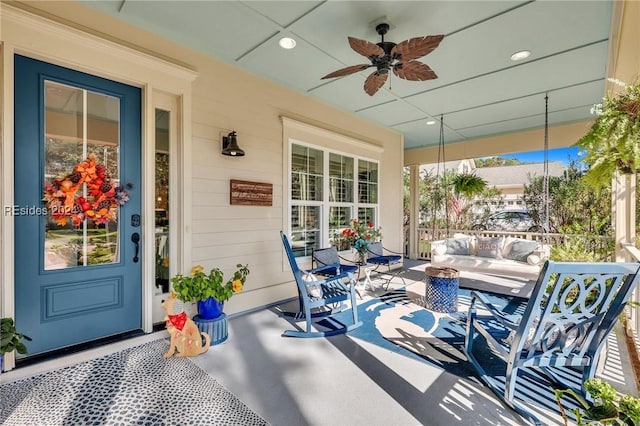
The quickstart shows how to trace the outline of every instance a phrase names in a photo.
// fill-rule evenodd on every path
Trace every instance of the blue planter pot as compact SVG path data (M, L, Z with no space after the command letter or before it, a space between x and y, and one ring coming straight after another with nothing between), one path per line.
M205 300L197 302L198 315L204 319L213 319L218 317L223 313L224 302L220 302L216 299L212 297Z

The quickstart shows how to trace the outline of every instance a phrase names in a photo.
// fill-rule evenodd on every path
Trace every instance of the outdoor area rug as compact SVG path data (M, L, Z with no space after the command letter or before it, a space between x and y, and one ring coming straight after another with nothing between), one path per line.
M359 339L407 357L434 365L449 373L481 383L475 371L464 353L467 314L471 299L471 290L461 288L458 293L458 311L451 313L439 313L425 308L424 282L416 282L405 288L398 288L364 301L358 305L358 314L363 326L349 332L347 336L355 341ZM552 389L554 385L541 376L523 372L523 379L516 391L517 398L532 404L533 411L544 417L557 412L557 403ZM505 365L503 360L497 358L484 341L474 345L474 352L491 375L504 384ZM499 294L483 293L489 298L493 305L510 314L524 313L525 300ZM568 386L579 387L580 375L573 371L563 372L563 387ZM567 410L577 407L575 400L564 399L563 405ZM349 310L338 315L339 320L348 322L351 315ZM478 316L483 314L482 309L478 309Z
M147 425L267 425L266 421L255 413L214 379L187 358L171 358L166 360L161 356L170 348L167 340L157 340L142 345L86 362L0 385L0 424L7 425L124 425L132 424Z
M467 377L474 375L474 370L468 362L463 350L466 331L466 317L471 298L471 290L460 289L458 295L458 311L451 313L442 313L425 309L424 282L417 282L409 287L392 290L358 305L358 316L364 325L348 333L349 337L358 338L412 358L419 359L436 365L458 376ZM500 295L492 295L491 299L494 306L503 307L508 313L516 313L523 308L520 300ZM347 311L337 316L339 320L348 322L351 314Z

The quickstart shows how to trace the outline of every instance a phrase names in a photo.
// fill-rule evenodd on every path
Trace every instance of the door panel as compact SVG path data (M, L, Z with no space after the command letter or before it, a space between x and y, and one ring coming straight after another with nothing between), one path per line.
M28 344L29 356L141 328L142 320L141 261L134 262L135 245L131 240L132 234L141 232L140 225L134 227L133 215L140 215L141 197L140 184L141 116L141 89L17 55L15 59L15 203L15 279L16 322L18 329L34 339ZM114 207L113 199L125 185L131 185L124 205ZM47 194L56 199L48 204L42 202L46 181Z

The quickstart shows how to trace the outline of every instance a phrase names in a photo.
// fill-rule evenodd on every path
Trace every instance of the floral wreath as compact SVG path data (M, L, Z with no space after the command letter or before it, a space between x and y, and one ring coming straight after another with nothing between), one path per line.
M89 219L93 220L95 224L104 224L117 219L117 212L118 206L123 205L129 200L129 195L123 185L112 183L110 175L105 165L97 164L96 154L90 153L87 158L75 166L72 172L61 178L54 179L52 183L45 181L44 198L46 205L47 211L58 225L65 226L70 218L74 226L80 226L84 220ZM83 188L83 184L86 184L86 196L80 196L84 191L77 192ZM126 189L132 189L132 184L127 184Z

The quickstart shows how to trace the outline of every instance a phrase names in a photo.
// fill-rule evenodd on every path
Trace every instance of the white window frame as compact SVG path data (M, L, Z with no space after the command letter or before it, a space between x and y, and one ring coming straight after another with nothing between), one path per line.
M287 171L287 187L285 188L287 200L287 209L286 213L287 223L287 227L290 236L292 230L291 211L292 207L297 205L314 206L320 206L320 236L319 247L329 247L329 211L330 207L350 207L352 212L352 219L357 218L359 208L374 208L374 222L377 226L379 222L380 201L380 162L373 158L355 155L349 153L312 144L296 139L290 138L288 142ZM318 150L323 152L323 201L307 200L293 200L291 196L292 186L292 160L293 144L307 148ZM330 154L335 154L351 158L353 158L354 175L352 192L353 194L353 202L343 202L329 201L329 191L330 187L329 170L329 162ZM377 203L360 203L358 193L358 165L360 160L364 160L376 164L378 168L378 178L376 195ZM298 259L309 259L309 255Z

